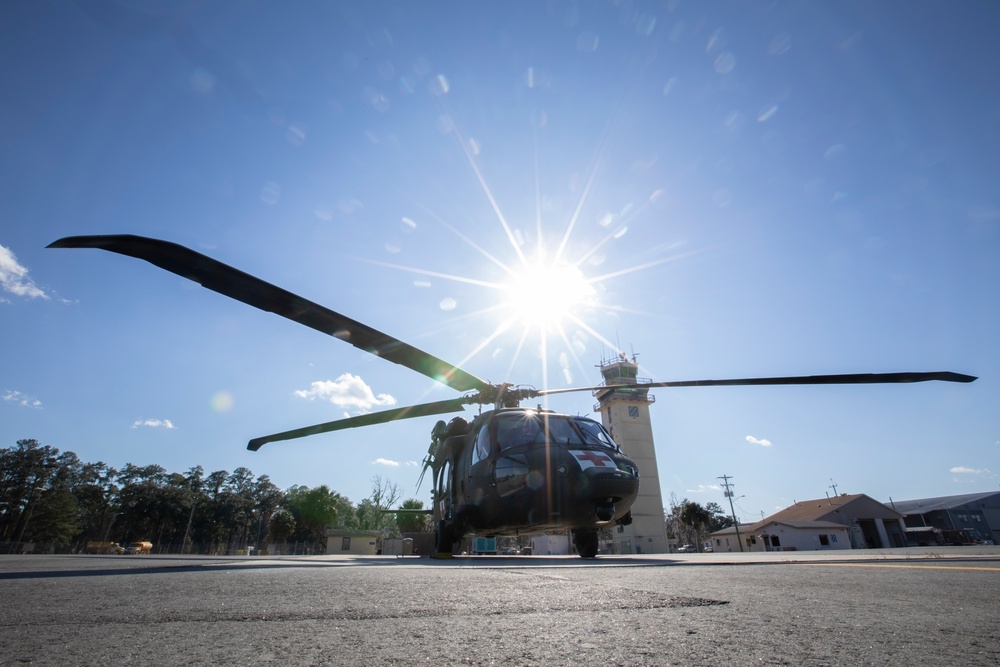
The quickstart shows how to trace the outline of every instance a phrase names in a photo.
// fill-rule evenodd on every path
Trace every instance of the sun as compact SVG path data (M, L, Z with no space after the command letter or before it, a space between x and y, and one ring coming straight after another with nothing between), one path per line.
M596 296L596 291L590 281L577 266L565 262L547 263L542 259L528 262L522 269L512 272L502 286L503 298L502 302L512 321L520 322L524 327L545 330L557 328L573 316L578 307L591 304Z

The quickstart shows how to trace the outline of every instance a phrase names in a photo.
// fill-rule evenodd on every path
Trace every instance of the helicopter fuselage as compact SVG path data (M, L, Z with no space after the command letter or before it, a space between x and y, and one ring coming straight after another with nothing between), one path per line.
M488 411L469 424L462 419L453 420L444 433L442 422L435 428L440 437L432 448L439 464L435 477L435 517L454 542L469 530L481 535L520 535L566 530L590 532L630 520L629 512L639 490L638 466L624 454L600 424L588 418L519 408Z

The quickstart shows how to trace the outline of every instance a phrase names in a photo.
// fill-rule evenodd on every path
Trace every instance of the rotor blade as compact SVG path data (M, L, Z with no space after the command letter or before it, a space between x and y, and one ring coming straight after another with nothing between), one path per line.
M247 450L256 451L266 443L299 438L317 434L340 430L383 423L398 420L461 411L468 402L466 397L452 399L389 410L346 418L252 439L248 444Z
M543 390L537 392L538 396L583 391L596 391L612 388L649 388L672 387L714 386L779 385L865 384L894 383L910 383L932 381L938 381L968 383L977 379L976 377L947 371L939 372L911 372L823 375L713 380L671 381L631 384L607 384L589 387Z
M196 282L204 287L265 311L274 313L349 343L360 349L409 368L459 391L482 390L491 387L488 383L451 364L359 322L232 267L175 243L133 235L69 236L53 242L48 248L97 248L142 259L171 272Z

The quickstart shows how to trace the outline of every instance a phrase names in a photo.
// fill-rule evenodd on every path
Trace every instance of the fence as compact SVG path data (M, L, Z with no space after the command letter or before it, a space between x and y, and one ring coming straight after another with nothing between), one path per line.
M167 555L257 556L300 555L325 555L325 544L320 546L313 543L299 542L262 545L262 549L244 547L232 548L225 544L188 544L186 548L180 544L154 544L151 554ZM0 554L83 554L85 541L71 543L49 542L0 542Z

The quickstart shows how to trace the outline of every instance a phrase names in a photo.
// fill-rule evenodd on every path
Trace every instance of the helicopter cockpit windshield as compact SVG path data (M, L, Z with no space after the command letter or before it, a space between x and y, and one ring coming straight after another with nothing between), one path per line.
M549 442L557 444L597 446L617 450L617 446L601 425L590 419L569 417L562 415L552 415L529 412L514 412L496 416L496 437L501 451L520 446Z

